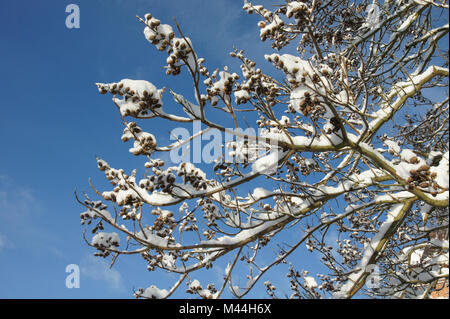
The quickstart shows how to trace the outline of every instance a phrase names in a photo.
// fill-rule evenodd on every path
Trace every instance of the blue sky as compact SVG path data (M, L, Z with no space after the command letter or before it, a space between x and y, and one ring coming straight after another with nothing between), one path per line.
M168 290L177 277L168 275L163 277L147 272L145 263L138 257L120 257L111 270L107 259L93 258L94 251L83 242L79 214L85 210L75 200L74 191L92 193L88 184L89 176L100 190L108 185L96 166L95 155L99 156L116 168L124 168L127 172L134 168L143 169L143 160L128 154L129 145L121 142L123 128L119 114L108 96L99 95L94 82L117 82L125 78L148 80L159 88L168 87L192 100L193 87L184 75L175 78L166 76L163 69L167 55L159 52L143 37L143 26L135 17L150 12L164 23L172 24L175 16L185 35L191 39L198 55L206 59L206 64L210 70L228 65L233 72L240 73L238 65L228 54L233 48L244 49L248 57L256 61L261 69L277 74L262 55L271 52L270 43L262 43L258 37L257 18L244 13L241 0L77 0L67 1L59 0L19 1L0 1L0 86L3 90L0 111L0 298L132 298L132 289L153 284ZM69 263L79 265L81 272L80 289L69 289L65 287L66 267ZM78 4L81 13L79 29L66 29L66 6L71 3ZM165 122L152 121L150 132L157 132L169 141L170 126ZM301 258L301 267L317 267L317 257L301 251L292 258ZM216 266L212 273L202 272L201 276L216 278L222 277L226 263ZM262 279L284 278L287 266L283 265ZM251 297L267 297L260 284ZM171 109L171 97L166 93L163 107ZM269 0L254 0L255 3L268 4ZM289 294L286 280L284 287Z
M107 262L92 256L93 252L83 241L79 215L83 209L75 202L74 191L89 191L88 178L92 177L97 186L105 185L104 179L96 168L95 155L99 155L114 166L129 169L142 165L141 161L128 154L129 146L119 141L123 128L118 114L109 98L98 94L94 82L114 82L124 78L144 79L154 83L157 87L168 86L179 92L193 90L182 78L178 80L165 76L162 67L167 55L158 52L143 36L143 25L134 17L150 12L164 23L172 24L174 16L191 39L199 55L205 57L209 68L214 69L233 64L228 54L234 46L245 50L249 57L262 61L261 51L270 52L269 44L261 43L257 37L256 18L248 16L241 8L243 2L232 0L195 0L187 1L165 0L84 0L74 1L47 0L43 1L0 1L1 40L0 61L0 85L3 89L0 113L0 298L132 298L132 289L158 283L164 288L169 288L145 270L145 265L139 259L120 258L112 270L108 269ZM79 289L66 289L65 284L67 264L78 264L81 269L81 285ZM78 4L81 13L79 29L69 29L65 27L66 6L71 3ZM156 122L155 129L165 129Z
M263 54L272 52L269 43L262 43L258 37L257 18L246 14L242 9L242 0L74 0L70 1L56 0L18 1L0 1L0 86L3 90L0 111L0 298L132 298L132 289L153 284L168 290L177 277L168 275L163 277L147 272L144 262L138 257L120 257L111 270L108 261L93 256L94 251L84 243L79 215L84 210L75 200L74 191L91 193L88 183L89 176L100 189L108 185L97 168L95 156L99 156L116 168L124 168L127 172L136 167L143 170L143 160L128 154L129 145L120 141L123 129L119 115L109 97L98 94L95 82L116 82L126 78L148 80L159 88L168 87L192 100L192 86L185 76L167 77L162 69L167 55L159 52L143 37L143 26L135 17L150 12L164 23L172 24L175 16L185 35L191 39L198 55L206 59L206 64L211 71L229 65L232 71L239 73L238 65L228 54L233 48L244 49L248 57L256 61L263 70L274 70L263 58ZM81 273L80 289L67 289L65 283L67 274L65 270L68 264L80 265ZM71 3L78 4L81 13L79 29L68 29L65 24L67 7ZM302 258L301 267L316 267L317 257L301 251L291 258ZM165 122L153 122L151 132L157 132L168 141L171 127ZM211 271L199 275L217 279L222 276L226 264L220 264ZM287 266L283 264L260 281L284 277ZM261 286L249 297L267 297ZM164 107L170 109L171 97L166 93ZM268 4L269 0L255 0L255 3ZM288 292L288 281L281 288Z

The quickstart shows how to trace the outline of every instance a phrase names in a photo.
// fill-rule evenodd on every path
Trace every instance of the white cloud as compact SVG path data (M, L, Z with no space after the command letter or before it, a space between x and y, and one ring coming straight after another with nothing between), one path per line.
M1 232L0 236L0 248L11 247L26 250L34 254L39 254L44 251L49 252L62 258L62 252L55 254L57 249L53 244L61 241L58 235L47 227L43 222L48 216L48 210L44 206L34 190L29 188L18 185L8 176L0 176L0 228Z
M2 217L9 220L14 219L23 219L27 218L31 215L33 211L39 210L42 208L41 205L34 195L34 192L30 189L14 185L7 178L0 180L0 189L0 217Z
M106 260L90 255L82 260L80 267L82 276L85 276L94 280L103 281L112 289L116 291L124 288L122 276L121 276L120 272L113 268L110 268L110 264Z

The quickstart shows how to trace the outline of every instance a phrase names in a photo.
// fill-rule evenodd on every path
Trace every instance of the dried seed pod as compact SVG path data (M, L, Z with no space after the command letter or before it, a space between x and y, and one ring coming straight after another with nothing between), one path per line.
M422 188L425 188L429 186L429 182L422 182L418 185Z
M312 80L315 84L316 83L320 82L320 78L318 74L314 73L316 74L313 74Z
M302 110L306 105L307 104L306 99L305 101L304 99L300 101L299 106Z
M303 113L304 113L305 116L309 114L311 111L311 107L309 104L307 105L306 106Z
M425 164L426 165L422 165L418 170L420 172L424 171L428 171L430 168L430 166Z

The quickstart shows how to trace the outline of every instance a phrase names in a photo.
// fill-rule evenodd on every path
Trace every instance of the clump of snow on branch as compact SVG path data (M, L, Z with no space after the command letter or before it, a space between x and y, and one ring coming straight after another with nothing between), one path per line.
M162 97L163 89L158 89L150 82L142 80L136 80L124 79L119 82L106 84L102 83L96 83L100 93L103 94L110 93L114 96L113 100L119 109L122 116L131 116L136 117L149 115L153 109L157 109L162 107ZM123 97L122 99L116 97L116 95Z

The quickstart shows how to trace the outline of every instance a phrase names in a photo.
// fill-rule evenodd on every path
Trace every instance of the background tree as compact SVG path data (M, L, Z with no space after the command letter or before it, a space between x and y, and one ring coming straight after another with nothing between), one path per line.
M116 83L96 83L101 94L110 93L124 123L123 141L134 141L130 152L145 159L144 172L117 170L98 157L98 166L113 186L113 190L101 192L91 185L100 200L78 200L87 210L81 214L82 222L92 225L92 238L85 238L88 245L94 247L98 256L112 256L113 264L119 255L139 254L147 263L148 271L164 270L181 275L167 290L153 286L137 289L134 295L145 298L168 298L184 283L188 285L186 292L206 298L220 298L227 286L236 297L244 297L261 279L270 296L301 298L349 298L363 294L388 298L427 297L436 289L437 280L448 277L449 144L448 139L448 4L444 1L419 0L401 1L306 1L290 1L267 8L244 1L243 10L257 15L260 39L270 43L275 52L263 56L278 70L266 75L242 50L236 49L229 54L240 62L241 76L226 67L211 72L176 22L175 29L149 14L140 19L146 39L161 51L167 51L166 74L176 76L182 72L190 76L194 90L193 103L188 97L141 80L124 79ZM178 152L202 137L210 137L217 133L234 137L233 141L222 141L222 150L211 165L183 162L170 166L161 159L161 154ZM175 122L188 129L195 122L204 128L169 145L161 145L155 135L143 129L155 120ZM302 246L319 255L326 271L313 275L305 270L301 260L289 257ZM264 274L283 263L290 263L286 276L293 292L284 296ZM194 273L204 268L208 269L221 260L228 262L221 282L199 282ZM163 107L163 97L171 96L170 106ZM102 232L106 226L113 232Z

